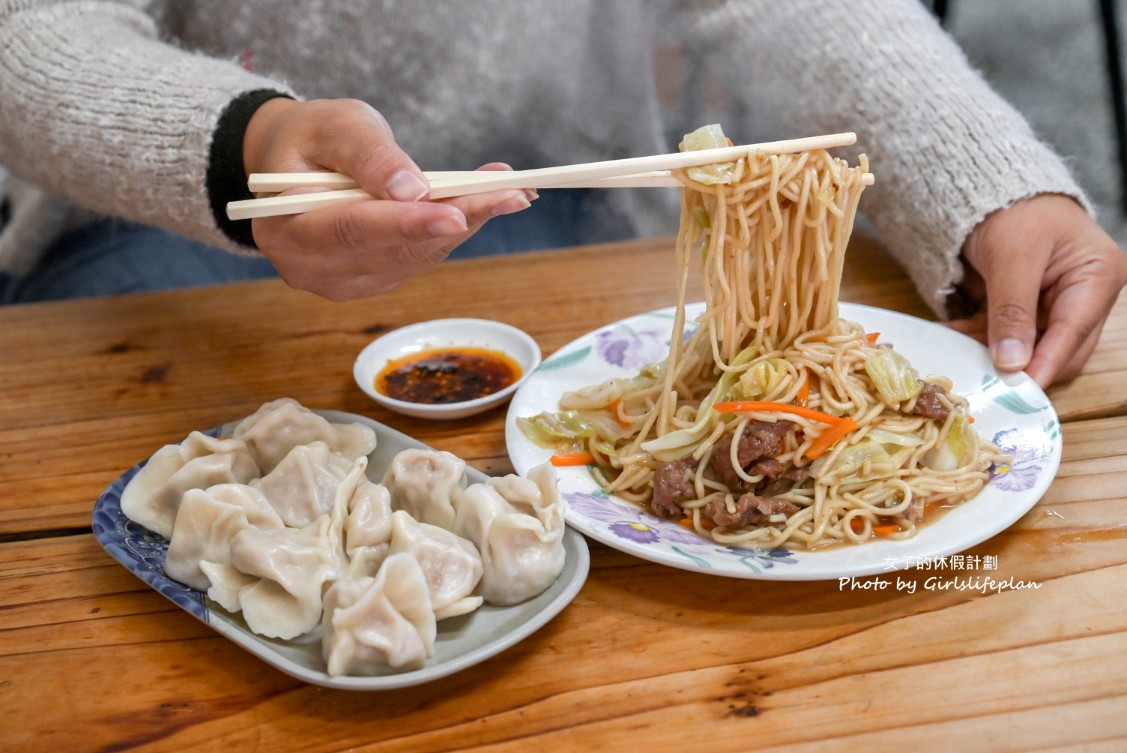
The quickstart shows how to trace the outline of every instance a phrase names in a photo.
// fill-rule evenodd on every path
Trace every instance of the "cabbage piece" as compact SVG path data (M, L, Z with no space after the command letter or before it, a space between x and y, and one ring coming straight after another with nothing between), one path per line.
M746 399L754 400L763 399L775 392L782 383L791 376L785 360L778 358L770 358L753 365L741 375L735 388L734 392Z
M702 127L684 136L680 146L681 152L727 147L730 143L719 124L711 124ZM720 163L691 167L686 170L688 177L696 182L708 185L732 183L735 177L736 161Z
M816 195L817 200L828 209L835 207L837 203L836 198L836 194L832 183L827 182L818 192Z
M844 448L836 456L828 454L822 456L811 465L811 474L822 480L849 481L866 481L886 475L892 470L898 470L912 454L911 449L923 445L923 439L915 435L899 434L879 429L871 429L860 441ZM863 474L862 470L866 463L878 467L870 474Z
M917 373L904 357L887 347L874 348L864 362L864 367L883 401L890 405L898 405L913 398L919 393L920 387Z
M958 411L952 419L952 423L943 441L932 448L921 458L921 462L930 469L942 472L950 471L967 464L972 460L971 451L975 444L970 434L972 430L966 414L962 411Z
M630 380L619 378L612 378L601 383L578 390L566 392L561 397L559 402L560 408L565 410L605 408L622 397L624 383L629 384Z
M561 412L545 412L529 417L517 417L516 423L526 437L539 446L561 451L580 448L589 440L592 449L605 454L613 454L615 441L628 437L632 429L622 424L609 408L617 401L651 388L661 374L661 364L650 364L643 368L637 377L629 378L612 378L594 386L566 393L560 399Z
M592 449L606 455L614 454L615 441L627 437L631 429L622 425L613 416L606 412L562 411L558 413L545 412L529 417L518 417L515 422L525 435L538 446L563 451L582 448L590 440Z
M594 435L594 428L581 415L578 411L570 410L557 413L545 412L529 417L520 417L516 419L518 426L529 439L539 446L551 448L567 442L572 442Z
M891 456L883 445L867 436L857 443L844 448L835 456L825 455L820 458L812 465L811 470L815 477L824 480L831 476L838 480L842 480L856 478L861 481L860 472L866 462L878 464L888 464L891 460ZM826 465L832 456L832 464L828 469Z
M653 386L660 371L659 365L647 365L636 377L630 378L617 377L609 379L599 384L564 393L558 402L562 410L594 410L606 408L624 396L647 390Z
M682 457L695 448L703 439L709 431L712 406L729 398L733 386L738 379L737 372L726 371L703 401L698 412L698 419L692 426L670 432L663 436L641 444L642 449L650 453L658 462L667 462ZM752 344L739 353L733 360L731 365L738 366L748 362L755 358L759 352L758 346Z
M693 217L702 230L710 230L711 226L711 220L708 212L702 205L697 205L693 207L692 213Z
M867 436L880 444L885 446L892 445L900 447L917 447L923 444L923 439L916 434L907 434L890 432L882 429L871 429Z

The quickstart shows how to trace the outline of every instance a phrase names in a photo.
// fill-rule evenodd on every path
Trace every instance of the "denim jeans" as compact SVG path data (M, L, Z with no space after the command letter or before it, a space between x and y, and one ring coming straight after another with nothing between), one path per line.
M17 278L0 273L0 303L4 304L124 294L253 280L276 276L276 272L266 259L233 255L164 230L114 219L103 219L66 234L53 244L32 274ZM478 257L623 239L635 234L631 222L602 203L595 192L580 190L545 190L527 211L496 218L451 254L452 259Z

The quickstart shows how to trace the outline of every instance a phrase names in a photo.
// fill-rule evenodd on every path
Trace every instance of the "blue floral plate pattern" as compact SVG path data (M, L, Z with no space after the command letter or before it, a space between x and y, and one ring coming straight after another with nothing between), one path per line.
M117 561L159 593L230 640L279 670L306 682L331 688L357 690L385 690L427 683L482 662L526 638L564 609L578 594L589 572L589 553L585 539L569 528L564 535L565 561L564 571L546 591L523 603L507 607L483 606L469 615L447 619L439 623L434 655L422 669L373 677L331 676L325 671L319 629L291 641L269 639L252 633L240 616L225 611L202 594L169 578L162 569L169 544L165 539L123 516L119 500L127 483L147 461L142 461L113 481L95 503L91 524L97 541ZM425 444L361 415L332 411L316 411L334 423L362 423L375 429L379 445L369 459L368 476L378 482L394 455L407 447L422 448ZM234 430L234 423L207 431L214 437ZM466 470L471 482L485 481L486 476L472 468Z
M816 551L764 550L722 546L601 490L586 468L559 468L560 486L568 505L567 522L595 540L638 557L677 568L736 578L783 580L811 580L856 577L930 564L983 542L1013 524L1039 501L1057 473L1063 448L1058 417L1044 392L1026 374L997 374L983 345L938 324L873 307L842 303L839 315L860 324L908 358L922 375L941 374L952 379L955 392L968 399L977 431L1013 458L1009 465L992 467L990 483L975 498L951 510L906 541L878 540ZM520 474L547 460L551 452L528 441L515 422L517 417L557 410L561 394L617 376L632 376L643 366L666 357L675 311L669 307L613 323L573 341L547 359L511 400L506 423L506 443L513 464ZM690 323L703 309L703 304L693 304L688 312Z

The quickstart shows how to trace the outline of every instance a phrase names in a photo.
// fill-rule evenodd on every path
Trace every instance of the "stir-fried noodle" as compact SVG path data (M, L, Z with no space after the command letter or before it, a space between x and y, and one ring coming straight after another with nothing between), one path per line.
M838 316L838 297L844 257L867 170L864 156L856 168L822 151L781 155L755 155L732 164L685 171L677 252L679 295L668 358L636 375L564 394L558 411L520 420L526 435L565 456L584 457L606 491L679 520L721 543L746 546L811 548L839 542L862 542L876 535L909 538L934 510L968 500L982 488L998 452L973 431L965 402L942 376L921 377L889 344ZM685 296L689 270L695 260L700 264L707 306L686 338ZM709 137L706 128L685 138Z

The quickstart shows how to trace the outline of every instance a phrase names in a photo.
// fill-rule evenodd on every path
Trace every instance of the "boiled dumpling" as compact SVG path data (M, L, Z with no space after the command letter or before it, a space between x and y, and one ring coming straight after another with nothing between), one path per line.
M427 582L433 610L438 620L471 612L481 606L482 596L471 596L483 573L482 559L473 543L445 529L417 521L404 511L396 511L392 517L392 531L390 545L390 554L406 553L418 560Z
M199 564L200 570L208 580L207 596L229 612L238 612L241 608L240 596L243 589L258 582L258 578L241 572L236 568L228 563L218 563L201 560Z
M388 543L392 534L392 510L389 491L383 485L372 482L365 477L360 480L348 503L348 516L345 525L344 540L346 553L351 556L362 547Z
M286 525L299 528L307 526L322 515L330 511L337 489L353 467L354 461L339 453L335 452L322 440L305 445L299 445L291 449L281 461L265 476L252 482L272 504Z
M341 573L341 580L350 579L374 575L378 570L389 553L390 544L386 542L381 544L361 547L354 552L349 558Z
M281 398L262 405L257 411L241 421L234 430L233 436L244 440L264 473L269 473L294 447L321 441L350 460L370 454L376 447L376 433L369 427L358 423L334 424L290 398Z
M201 432L193 432L179 444L167 445L156 452L123 489L120 502L124 516L169 539L182 497L188 489L203 489L222 483L245 483L259 475L258 466L242 440L230 438L218 439Z
M192 488L184 494L174 525L164 565L167 576L198 590L207 590L212 583L200 568L201 559L217 563L229 563L231 542L238 533L247 527L270 528L283 528L283 522L275 510L257 489L243 484L221 484L205 490Z
M453 531L476 544L482 558L484 570L477 592L490 604L504 606L519 603L539 594L553 583L563 569L565 558L563 539L565 527L563 502L558 491L554 469L548 463L531 469L527 478L511 475L471 485L456 497L457 517Z
M388 553L392 532L392 512L389 493L387 488L364 477L359 482L348 503L347 517L343 525L343 541L345 554L348 562L346 570L341 577L373 576Z
M334 579L339 571L340 563L331 543L329 515L324 515L312 525L302 529L287 528L275 529L244 528L232 541L230 564L241 573L259 578L255 582L242 588L238 595L240 608L248 626L253 632L269 637L289 639L312 630L320 620L322 612L322 590L327 581Z
M368 457L362 456L353 461L351 468L336 489L327 514L329 521L327 529L327 541L337 561L337 572L335 577L349 577L349 572L347 567L349 560L346 539L349 518L354 499L359 495L358 504L368 499L371 487L375 486L366 476Z
M453 495L463 488L465 482L466 462L448 452L422 449L407 449L396 454L385 473L383 484L390 491L393 509L406 511L416 520L449 529L453 527L455 513L452 502Z
M337 582L326 592L324 604L325 611L322 635L322 649L329 675L377 675L393 670L419 669L433 653L437 630L425 577L417 560L409 554L396 554L388 557L375 576Z

